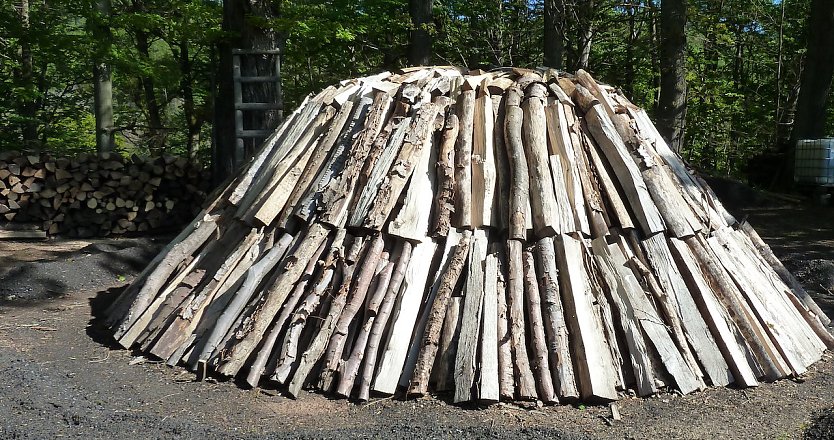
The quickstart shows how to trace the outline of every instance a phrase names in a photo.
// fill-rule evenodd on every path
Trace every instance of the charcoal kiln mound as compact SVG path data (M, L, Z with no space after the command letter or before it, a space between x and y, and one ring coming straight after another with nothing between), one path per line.
M452 393L455 402L537 399L546 402L615 400L630 392L644 397L671 388L686 394L710 386L754 387L761 381L800 375L834 343L826 327L828 319L749 225L737 222L722 206L708 186L665 144L645 112L582 70L575 75L549 70L504 69L466 72L450 67L424 67L348 80L307 98L265 143L257 155L160 254L108 310L109 322L118 343L205 374L238 377L252 386L276 386L294 398L305 388L360 400L374 395Z

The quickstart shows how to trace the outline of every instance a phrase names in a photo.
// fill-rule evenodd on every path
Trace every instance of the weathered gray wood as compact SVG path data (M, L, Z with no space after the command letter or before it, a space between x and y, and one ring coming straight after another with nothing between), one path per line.
M727 228L717 231L707 241L716 253L723 254L722 263L738 284L758 316L795 374L802 374L807 368L824 350L825 346L812 330L785 296L774 283L779 277L767 277L756 264L735 242L736 231ZM754 277L755 272L759 275Z
M376 269L376 274L370 289L371 295L368 299L365 311L365 317L357 336L350 354L340 370L340 380L335 393L345 397L350 397L367 349L371 331L379 308L382 303L393 273L394 265L387 252L383 252Z
M251 318L252 327L233 347L226 359L229 359L221 365L217 372L231 376L237 372L261 339L297 280L303 272L304 264L293 264L287 263L283 268L283 272L277 277L275 283L263 294L265 299L263 303ZM308 261L330 233L329 229L319 224L312 224L304 234L304 238L297 249L292 252L293 261Z
M713 385L724 386L733 381L732 375L696 304L679 271L663 234L658 234L643 240L646 255L662 288L671 300L677 312L688 341L694 352L707 377Z
M256 358L249 367L249 372L246 379L247 383L253 387L257 386L278 338L281 333L287 320L304 294L308 283L319 263L319 257L324 251L326 247L326 242L322 244L313 256L307 263L304 273L301 278L296 284L292 293L282 308L281 313L272 325L270 332L261 344L260 349Z
M461 318L462 298L457 295L451 298L444 320L437 359L436 371L437 371L435 387L437 391L446 391L454 388L454 364L456 356L457 341L461 324Z
M332 388L333 376L341 363L350 326L356 315L365 301L366 296L375 272L378 261L383 251L385 240L382 234L378 234L373 240L369 248L362 259L355 282L350 291L346 293L348 299L336 323L328 342L324 360L319 374L323 384L322 389L328 391Z
M413 172L416 164L415 159L426 145L426 139L433 133L435 116L441 109L433 103L424 103L420 108L409 129L402 147L399 152L397 157L386 177L381 183L375 198L362 225L365 228L378 231L383 227Z
M682 274L687 280L699 309L709 327L714 338L733 374L733 381L738 385L747 387L759 385L756 375L748 362L745 354L738 342L734 324L726 311L717 299L708 284L704 275L690 250L682 240L670 237L669 241Z
M333 227L339 227L347 221L347 210L353 199L361 173L365 166L377 135L381 130L391 111L393 100L387 93L380 92L375 95L374 100L365 118L365 124L361 133L353 142L348 154L348 159L341 173L334 177L323 192L322 197L322 207L319 214L320 221Z
M473 389L475 381L478 345L481 323L481 317L484 289L484 268L487 251L487 238L483 230L475 230L472 242L472 249L469 255L467 279L463 294L462 322L456 351L454 377L455 385L454 402L460 402L476 400L478 395Z
M614 266L607 249L608 245L603 236L593 240L594 257L601 276L608 289L613 302L619 313L628 350L629 360L636 387L637 394L641 396L651 395L657 392L657 388L653 374L652 355L633 307L625 289L630 288L637 291L639 286L627 281L622 280L618 271Z
M611 266L618 274L625 296L621 296L640 324L646 336L658 353L667 372L671 375L679 389L683 393L688 393L700 389L703 384L698 376L691 370L674 341L667 327L643 290L627 262L628 255L624 253L625 244L622 238L618 244L609 245L604 249L600 248L611 262Z
M344 254L343 246L346 235L345 229L340 229L336 233L327 256L323 262L322 267L312 288L293 314L287 330L281 343L281 349L272 371L272 380L285 384L288 380L292 372L298 366L300 354L302 354L301 339L302 332L310 317L314 317L316 310L324 298L329 297L334 289L338 288L337 264Z
M410 242L403 242L394 260L396 265L384 296L378 306L378 312L370 333L362 367L362 376L357 386L356 395L359 400L367 401L374 376L378 357L378 351L386 328L391 317L391 313L397 300L405 275L406 270L409 266L412 257L413 249ZM374 296L375 301L368 306L376 305L379 300L379 295Z
M321 173L324 166L329 159L337 140L345 126L352 113L354 102L348 101L340 107L323 138L313 150L305 168L288 197L283 210L277 217L280 227L285 227L292 213L297 207L303 197L307 196L311 189L317 176Z
M639 222L644 233L648 235L663 231L665 227L660 214L647 189L644 181L636 165L610 119L605 113L598 101L584 87L577 85L572 98L585 113L585 120L592 135L602 149L621 185Z
M349 220L348 225L352 227L360 227L365 219L372 205L380 187L398 155L413 120L413 117L405 117L395 123L392 134L388 139L378 158L374 164L372 169L368 171L362 190L357 199Z
M617 400L615 375L605 366L610 366L613 362L603 334L602 323L592 307L594 299L588 283L586 270L583 263L584 259L582 243L570 235L562 234L555 239L556 257L560 272L561 293L568 325L576 333L571 341L573 352L576 358L576 374L580 396L585 399Z
M325 353L328 342L334 332L342 312L347 302L348 290L354 276L356 265L364 252L366 242L357 236L351 245L350 249L342 262L342 278L338 288L333 294L328 313L312 341L300 358L298 367L287 387L288 394L293 398L297 398L302 387L308 379L309 374ZM327 377L323 377L321 381L326 381Z
M117 341L128 331L135 321L148 306L170 276L184 259L201 247L217 229L217 221L219 216L207 214L192 224L193 229L187 227L185 231L193 231L175 241L167 252L161 257L159 262L145 278L130 307L114 333L114 337Z
M748 222L742 221L738 230L744 232L763 258L767 261L782 280L801 301L805 308L811 312L821 321L823 325L828 325L831 321L823 311L819 307L813 299L805 290L796 278L784 266L775 255L769 246L763 241L759 235Z
M776 380L790 374L790 369L776 348L763 327L742 295L738 287L721 263L720 256L713 251L703 238L696 236L685 240L697 261L713 291L724 306L728 311L749 345L757 363L762 369L767 380Z
M297 145L287 152L285 156L274 166L271 179L263 189L261 194L248 206L242 204L236 215L251 225L255 219L263 225L269 225L284 208L293 187L297 184L299 179L319 141L325 128L332 123L335 112L330 106L321 111L298 141ZM327 148L326 144L320 147Z
M486 255L484 275L484 296L482 310L480 349L479 392L478 397L481 402L497 402L500 398L498 349L498 270L498 257L494 252Z

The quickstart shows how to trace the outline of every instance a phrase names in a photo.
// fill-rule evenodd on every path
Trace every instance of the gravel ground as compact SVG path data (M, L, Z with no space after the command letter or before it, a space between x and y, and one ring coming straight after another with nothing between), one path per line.
M76 438L190 438L213 439L242 438L502 438L514 436L561 439L700 438L834 438L834 356L828 354L801 378L760 385L751 389L717 388L685 396L666 394L646 399L626 399L617 403L622 420L613 420L608 406L546 406L501 404L486 408L454 406L445 397L403 401L381 398L363 406L311 393L293 401L273 391L247 390L227 382L195 382L193 374L180 368L170 368L114 346L97 319L101 312L159 249L165 240L134 239L94 241L0 242L0 346L0 439ZM792 207L742 206L735 213L748 219L832 316L834 301L825 286L834 278L834 209Z

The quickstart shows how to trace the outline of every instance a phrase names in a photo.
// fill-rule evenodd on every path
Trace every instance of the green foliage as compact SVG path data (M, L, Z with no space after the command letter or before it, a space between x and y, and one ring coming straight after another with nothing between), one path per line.
M24 26L14 0L6 0L0 10L0 123L0 149L20 149L26 124L38 126L36 147L71 153L94 149L91 73L93 58L102 57L112 65L118 146L124 153L175 153L207 158L210 143L218 43L229 36L221 30L222 4L200 0L113 0L111 17L93 13L93 0L30 0L30 26ZM785 8L772 0L692 0L689 9L688 106L685 157L695 165L725 174L744 175L749 158L770 150L788 134L804 53L809 0L796 0ZM285 38L282 71L285 104L291 110L306 95L343 79L405 66L410 23L407 0L272 0L280 2L280 19L248 18L253 23L274 28ZM659 0L597 0L565 2L569 10L562 20L566 60L575 59L582 23L591 23L592 41L588 70L601 80L620 87L634 103L654 112L658 92L659 66L657 27ZM542 64L543 0L434 0L434 21L426 27L434 40L434 62L484 69L508 65L533 68ZM33 63L32 78L23 76L21 48L31 47ZM90 31L92 22L109 26L111 35L103 37ZM828 112L829 126L834 130L834 111ZM575 8L592 3L593 8L583 12ZM36 102L34 114L25 105Z

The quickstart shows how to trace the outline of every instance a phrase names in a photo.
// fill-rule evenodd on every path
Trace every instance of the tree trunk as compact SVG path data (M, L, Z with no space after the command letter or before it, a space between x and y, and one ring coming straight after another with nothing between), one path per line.
M564 48L563 37L563 31L561 27L561 23L564 10L563 0L544 0L544 66L551 67L557 69L562 69L562 60Z
M19 82L22 87L29 89L35 89L34 78L33 56L30 38L30 4L29 0L21 0L18 13L24 33L20 41L20 59L21 65L19 73ZM23 118L22 126L21 128L24 148L36 148L38 141L37 105L35 99L30 99L21 104L19 110L20 114Z
M429 31L432 20L432 14L433 0L409 0L409 11L413 28L410 34L410 41L408 59L411 66L423 65L428 65L431 63L432 41Z
M219 90L215 110L215 124L216 136L213 157L213 173L215 182L219 182L235 172L247 159L253 155L257 146L252 139L245 139L243 145L238 145L235 130L234 88L232 49L259 50L276 50L283 46L284 36L271 27L270 21L280 17L280 6L276 3L253 0L224 0L224 6L222 30L231 36L221 41L218 46L220 56L218 84ZM241 55L241 76L263 76L274 75L277 54ZM250 102L282 103L282 93L280 87L270 82L243 85L243 101ZM276 127L282 115L280 110L248 112L243 122L245 129L270 129Z
M192 66L190 58L189 43L185 37L182 37L179 43L179 52L178 57L181 77L180 82L180 88L183 99L183 106L184 116L186 121L187 133L186 145L188 158L192 160L196 158L200 129L202 121L198 119L195 109L193 86L193 77Z
M580 0L574 7L576 8L574 15L577 19L577 37L572 66L572 70L588 69L592 40L594 32L593 22L595 10L595 0Z
M148 146L150 151L159 153L163 151L165 146L165 137L161 115L160 106L155 94L155 86L153 77L150 75L141 75L140 80L144 94L144 98L147 109L148 131L149 138ZM148 32L141 29L136 29L136 43L139 54L143 57L145 62L151 63L149 49ZM134 3L140 11L145 8L139 3Z
M832 83L832 74L834 74L834 23L834 2L827 0L813 0L810 9L811 13L808 24L808 34L807 53L804 67L801 76L801 83L792 135L792 143L799 139L812 139L824 136L826 119L825 113Z
M685 33L686 21L686 0L666 0L661 4L660 23L660 34L661 38L660 55L660 93L657 120L657 128L674 152L680 152L684 142L686 107L686 37Z
M92 26L92 33L101 46L98 55L94 61L93 71L94 93L94 111L96 123L96 146L98 152L112 151L115 146L113 128L113 108L112 83L109 65L104 58L109 49L111 36L109 26L104 21L109 18L111 5L109 0L97 0L95 4L94 18Z

